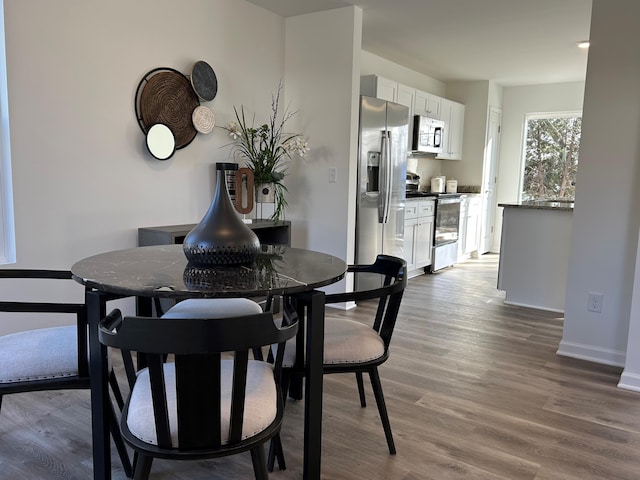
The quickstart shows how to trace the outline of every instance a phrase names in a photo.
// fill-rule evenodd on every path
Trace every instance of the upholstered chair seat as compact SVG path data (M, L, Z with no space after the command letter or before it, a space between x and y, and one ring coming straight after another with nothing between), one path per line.
M328 317L325 320L325 333L323 365L330 365L365 363L379 359L385 355L385 346L384 341L377 332L368 325L352 320ZM295 338L287 343L282 367L292 367L295 362Z
M176 304L166 311L161 318L223 318L263 313L260 305L252 300L244 298L213 298L209 299L198 298L196 299L187 299Z
M272 365L267 363L249 360L248 364L242 435L241 439L245 440L263 431L275 420L277 412L277 390L273 378L274 374ZM148 407L152 402L148 368L139 372L129 403L127 419L127 425L132 434L141 440L152 445L157 445L156 428L153 410ZM229 440L229 423L231 404L233 360L222 360L221 365L221 375L222 379L221 392L221 445L227 445ZM164 365L165 384L167 389L167 405L171 435L171 448L179 448L178 431L175 364L170 362Z
M77 334L76 325L45 328L0 336L0 383L8 383L78 376Z

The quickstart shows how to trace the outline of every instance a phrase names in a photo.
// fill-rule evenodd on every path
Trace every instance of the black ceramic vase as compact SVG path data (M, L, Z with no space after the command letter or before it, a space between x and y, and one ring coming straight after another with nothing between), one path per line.
M231 201L225 179L225 170L238 170L238 165L234 163L216 163L216 190L210 206L204 217L186 236L183 243L183 249L190 266L204 268L218 266L240 265L253 263L257 257L260 249L260 243L255 233L240 219Z

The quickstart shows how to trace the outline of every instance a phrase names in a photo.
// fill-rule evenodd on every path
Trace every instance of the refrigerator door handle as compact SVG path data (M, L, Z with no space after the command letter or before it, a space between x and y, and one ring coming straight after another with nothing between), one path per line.
M393 176L391 152L391 132L387 129L384 133L384 157L382 160L383 167L385 172L384 175L384 191L382 196L383 206L382 218L381 223L388 223L390 210L393 180L392 176Z
M388 199L387 188L389 171L388 170L388 158L389 152L388 147L387 130L381 130L381 146L380 171L378 205L378 221L381 225L387 222L387 209Z
M382 143L381 148L382 154L381 163L381 190L379 200L379 223L385 224L388 223L391 199L392 175L391 144L390 134L389 130L382 130Z

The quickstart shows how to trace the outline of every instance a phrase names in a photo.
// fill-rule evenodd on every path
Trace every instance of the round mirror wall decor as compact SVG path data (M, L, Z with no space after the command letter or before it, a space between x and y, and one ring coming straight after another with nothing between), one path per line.
M176 149L176 145L174 135L167 125L158 123L150 127L146 135L146 143L148 151L158 160L167 160L173 155Z

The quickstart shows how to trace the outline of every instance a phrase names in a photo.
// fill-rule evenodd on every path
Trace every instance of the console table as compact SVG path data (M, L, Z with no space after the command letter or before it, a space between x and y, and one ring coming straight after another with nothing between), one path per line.
M175 225L138 228L138 246L146 246L176 244L182 244L185 237L196 224L185 224L183 225ZM246 225L256 233L261 244L280 245L291 246L291 221L253 220L253 222Z

